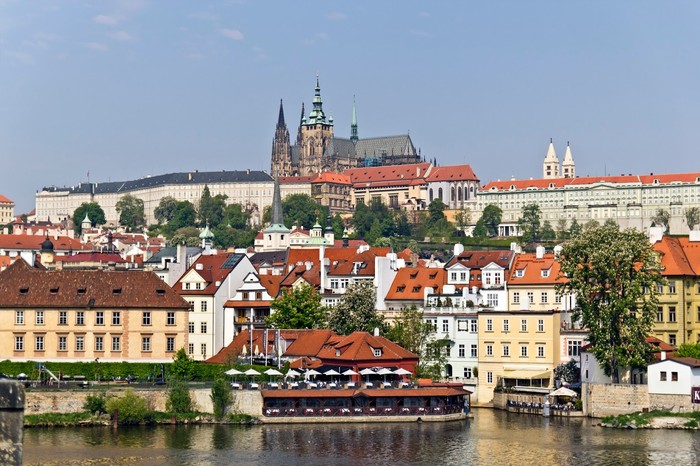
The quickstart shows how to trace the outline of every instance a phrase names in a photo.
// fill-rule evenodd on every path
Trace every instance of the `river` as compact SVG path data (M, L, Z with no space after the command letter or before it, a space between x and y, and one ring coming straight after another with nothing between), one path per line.
M412 464L557 465L578 464L671 465L675 466L700 464L700 432L663 430L614 430L595 426L596 420L577 418L572 419L510 414L488 409L475 409L473 418L465 421L442 423L340 424L230 426L218 425L192 426L126 427L115 430L108 427L74 428L24 429L24 464L29 465L120 464L147 466L154 465L327 465Z

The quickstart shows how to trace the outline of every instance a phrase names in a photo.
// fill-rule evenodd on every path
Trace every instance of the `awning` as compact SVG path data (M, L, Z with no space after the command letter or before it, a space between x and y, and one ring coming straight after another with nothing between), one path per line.
M550 379L550 372L547 371L543 372L535 370L514 370L512 371L505 371L503 377L507 379L525 380L542 379Z

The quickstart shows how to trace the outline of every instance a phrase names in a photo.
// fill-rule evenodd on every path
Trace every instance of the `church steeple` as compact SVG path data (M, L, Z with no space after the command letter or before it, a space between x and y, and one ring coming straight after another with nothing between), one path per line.
M358 127L357 123L356 110L355 97L353 96L352 118L351 125L351 134L350 139L353 144L356 144L358 141Z
M319 77L317 73L317 78L316 82L315 93L313 100L313 107L306 122L306 124L312 125L320 123L325 125L327 122L322 106L322 100L320 90L321 90L320 86Z
M277 128L284 127L286 128L285 119L284 120L283 102L281 98L280 100L280 105L278 119Z
M280 99L279 115L272 146L271 169L271 175L276 178L279 176L290 176L292 168L291 153L291 148L288 130L284 118L283 103Z
M555 179L560 177L559 172L559 160L553 145L553 141L550 137L550 141L546 155L543 165L543 179Z
M271 225L284 225L283 216L283 212L281 198L281 194L280 189L279 182L275 177L274 186L273 197L271 217Z
M562 174L564 178L575 178L575 165L571 151L570 146L567 140L567 146L564 158L562 165Z

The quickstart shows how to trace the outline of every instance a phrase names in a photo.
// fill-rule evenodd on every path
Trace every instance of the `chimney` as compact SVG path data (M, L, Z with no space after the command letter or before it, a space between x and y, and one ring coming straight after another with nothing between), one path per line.
M660 353L660 360L662 360L662 361L667 359L667 352L663 350Z
M313 262L309 261L308 261L306 262L305 263L305 267L307 271L311 270L312 266L313 266Z
M374 328L374 333L373 333L375 337L378 337L379 335L379 328L377 327Z
M460 243L456 243L454 246L454 256L459 256L463 251L464 253L464 246Z
M537 246L536 249L536 257L537 259L541 259L543 258L545 253L545 249L544 246Z

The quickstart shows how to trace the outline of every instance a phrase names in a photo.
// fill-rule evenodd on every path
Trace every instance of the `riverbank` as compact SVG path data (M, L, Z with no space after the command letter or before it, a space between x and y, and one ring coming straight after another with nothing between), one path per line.
M186 425L223 424L252 425L261 423L258 418L246 414L234 413L219 419L208 413L174 413L154 412L149 414L148 419L139 424L146 425ZM24 415L24 428L41 427L79 427L102 426L113 426L112 416L105 414L94 414L87 412L80 412L76 413L49 413Z
M647 412L639 412L628 414L624 414L613 416L605 416L600 424L603 427L625 429L679 429L698 430L700 423L700 412L673 413L675 412L654 410Z

